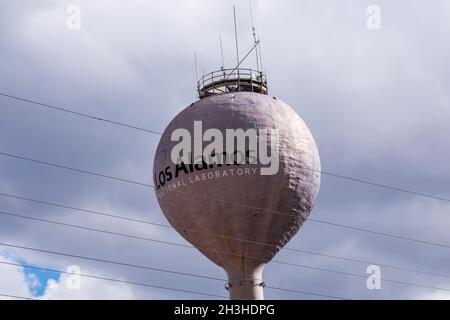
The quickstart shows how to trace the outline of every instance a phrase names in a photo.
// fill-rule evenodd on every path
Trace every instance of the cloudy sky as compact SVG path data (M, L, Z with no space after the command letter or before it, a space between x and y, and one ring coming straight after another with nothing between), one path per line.
M269 78L270 94L290 104L307 123L317 142L324 171L446 198L450 198L450 65L447 60L450 55L450 3L445 0L377 1L253 0L254 18L262 43L263 64ZM232 1L196 1L40 0L0 1L0 92L59 106L161 132L174 116L196 99L193 54L197 51L200 74L220 67L219 33L223 39L226 66L232 67L234 59ZM44 298L204 299L213 297L83 277L78 285L71 285L71 275L29 268L24 265L64 271L79 268L83 274L225 296L224 282L202 279L17 248L12 245L203 275L225 279L225 273L194 249L117 236L5 215L10 213L183 244L188 243L170 229L0 196L0 290L0 294ZM270 263L264 271L265 282L271 286L354 299L384 299L450 298L450 248L386 237L308 220L287 247L318 253L446 275L447 277L381 267L381 290L368 290L365 277L368 264L285 250L275 258L279 261L336 271L341 273ZM0 95L0 152L23 156L151 184L153 157L160 136L43 108ZM450 246L450 202L407 194L323 175L320 194L311 218L442 244ZM41 165L0 155L0 193L24 197L160 223L168 224L150 188ZM242 51L251 46L250 14L247 1L236 1ZM265 297L271 299L318 299L322 297L277 290L265 289ZM367 29L367 8L374 3L381 9L381 29ZM81 8L81 30L67 28L67 9L71 4Z

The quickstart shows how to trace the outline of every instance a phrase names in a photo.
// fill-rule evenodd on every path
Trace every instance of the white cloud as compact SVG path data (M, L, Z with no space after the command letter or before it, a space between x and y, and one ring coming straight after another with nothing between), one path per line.
M71 289L71 287L68 283L71 277L77 276L75 275L62 274L59 283L52 279L49 280L47 284L47 288L44 294L41 298L44 299L71 300L108 299L106 300L123 299L133 299L137 298L127 284L111 282L97 279L93 279L84 277L80 277L80 287Z
M128 284L78 276L80 287L70 285L71 281L71 277L77 277L77 275L69 274L62 274L59 281L50 278L45 285L46 287L44 294L38 297L40 299L55 299L59 300L64 299L72 300L93 299L133 299L138 298L133 292ZM32 273L25 275L23 267L0 264L1 271L0 274L0 294L22 297L32 297L32 293L29 288L34 289L42 285L37 275ZM17 264L17 258L9 258L0 254L0 262L13 263ZM9 299L9 298L0 296L0 299ZM94 275L93 274L86 271L86 274Z
M26 297L30 297L31 295L23 270L21 267L4 264L0 264L0 294ZM18 263L11 259L7 257L0 254L0 262L13 263ZM0 299L7 299L9 298L0 296Z

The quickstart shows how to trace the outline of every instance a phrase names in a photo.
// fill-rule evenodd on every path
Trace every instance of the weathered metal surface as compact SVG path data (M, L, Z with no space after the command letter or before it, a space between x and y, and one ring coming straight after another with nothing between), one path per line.
M154 173L158 174L170 166L173 173L175 167L170 158L170 151L177 142L172 142L170 136L174 129L181 128L188 129L193 134L193 121L203 121L203 129L216 128L222 130L236 128L275 128L279 130L280 138L280 161L278 174L274 175L245 174L245 169L242 175L237 174L238 169L253 168L259 165L234 165L210 168L187 174L182 173L156 192L160 206L171 225L188 241L196 247L211 260L226 270L230 280L232 298L262 299L262 289L259 285L262 281L262 269L287 242L295 235L308 216L316 200L320 184L320 160L315 142L308 128L296 112L283 102L266 95L247 92L238 92L211 96L200 100L183 110L173 119L164 132L157 149L154 164ZM234 169L234 173L223 177L222 170ZM209 172L213 173L214 178L208 179ZM172 184L172 191L168 191L168 184ZM257 285L245 285L251 281ZM207 179L202 180L204 173Z

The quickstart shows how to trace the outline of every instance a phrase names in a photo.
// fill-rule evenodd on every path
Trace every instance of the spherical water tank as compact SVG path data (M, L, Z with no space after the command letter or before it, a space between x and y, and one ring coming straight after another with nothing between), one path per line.
M248 92L235 92L210 96L199 100L179 113L170 123L162 135L155 155L154 164L155 191L160 206L171 225L188 241L212 261L224 269L228 273L230 296L234 299L263 299L262 269L287 242L294 236L307 218L316 200L320 184L320 161L314 138L304 122L295 111L284 102L263 94ZM171 150L179 141L172 141L171 136L175 129L184 128L194 135L194 121L201 121L203 131L212 128L218 129L225 134L226 129L279 129L279 166L276 174L262 175L260 171L262 164L240 164L197 166L187 166L181 170L171 161Z

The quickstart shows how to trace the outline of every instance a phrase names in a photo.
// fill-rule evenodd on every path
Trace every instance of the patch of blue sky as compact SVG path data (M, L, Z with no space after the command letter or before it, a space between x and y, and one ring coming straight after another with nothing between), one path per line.
M16 261L22 265L25 278L30 291L34 297L38 297L44 294L48 284L48 282L51 278L57 282L59 282L62 273L40 269L37 268L46 268L46 267L34 265L26 262L25 260L20 259Z

